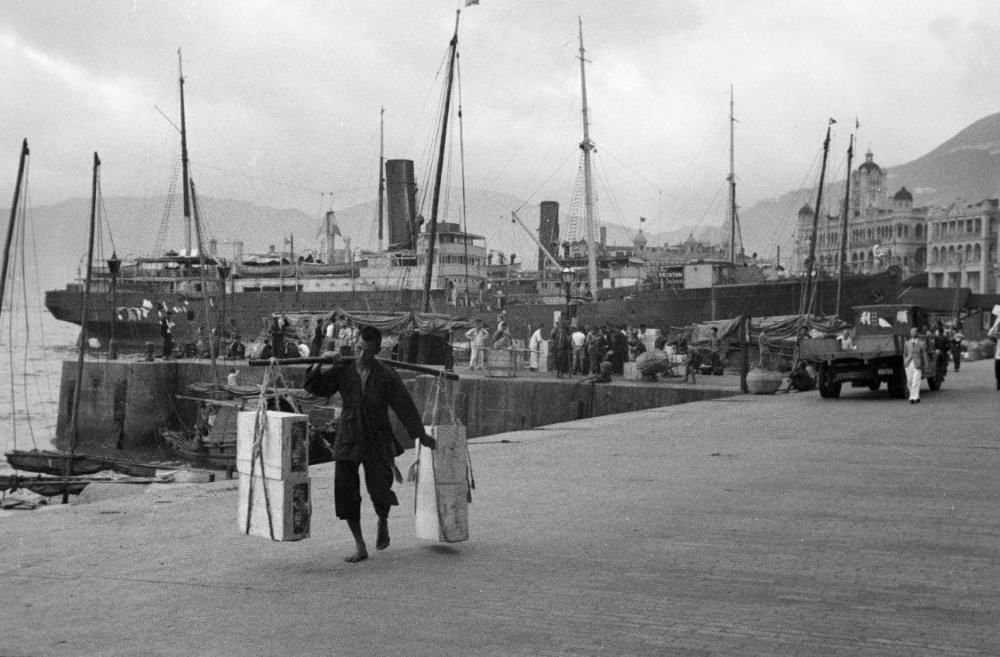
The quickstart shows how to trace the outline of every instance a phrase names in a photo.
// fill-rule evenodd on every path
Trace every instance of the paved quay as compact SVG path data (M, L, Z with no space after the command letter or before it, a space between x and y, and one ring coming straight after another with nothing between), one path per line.
M822 400L817 392L735 397L584 420L470 441L477 486L470 509L471 541L450 545L421 542L413 536L413 484L400 488L401 506L391 518L392 546L358 565L342 562L353 546L345 524L333 518L331 465L314 466L312 538L292 544L241 535L236 525L236 482L157 486L141 494L20 514L0 520L0 650L4 657L151 655L638 656L781 655L947 656L1000 655L1000 437L1000 394L993 385L992 360L967 363L918 405L848 388L840 400ZM365 501L363 525L373 539L375 521ZM398 462L404 472L414 456L409 451Z

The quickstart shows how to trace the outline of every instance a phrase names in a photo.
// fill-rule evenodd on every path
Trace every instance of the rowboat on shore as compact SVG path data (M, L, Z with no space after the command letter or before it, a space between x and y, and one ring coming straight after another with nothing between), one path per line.
M0 492L7 491L27 490L39 495L47 497L67 494L72 495L78 495L89 485L95 483L140 484L160 483L171 481L170 477L161 478L139 477L108 478L84 477L47 477L40 475L33 477L25 477L18 475L0 475Z
M66 452L51 450L21 450L15 449L4 453L8 462L15 470L58 476L64 476L68 471L75 475L89 475L104 471L111 471L135 477L155 477L157 470L165 467L118 457L104 457L77 453L71 454ZM72 461L71 470L67 470L68 461Z

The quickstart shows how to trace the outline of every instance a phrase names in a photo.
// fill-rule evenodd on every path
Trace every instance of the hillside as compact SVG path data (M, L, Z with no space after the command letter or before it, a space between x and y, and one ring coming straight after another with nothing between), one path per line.
M285 239L293 238L295 251L319 250L322 219L293 208L278 209L240 201L202 197L199 201L205 240L216 239L219 254L230 258L235 252L234 242L242 240L245 253L266 251L272 246L281 249ZM95 248L95 260L105 260L115 251L121 256L158 254L170 249L183 249L185 240L180 198L155 197L147 198L114 197L104 199L100 233ZM43 290L61 286L84 273L83 262L86 255L90 208L90 200L81 198L28 209L29 244L37 244L37 285ZM528 266L534 266L536 249L533 240L510 216L515 208L523 222L533 230L538 226L538 205L522 207L523 201L509 195L483 190L471 190L466 193L468 231L485 237L489 249L529 259ZM351 239L353 248L374 249L377 243L376 200L337 211L336 216L343 235ZM456 194L442 202L441 221L454 221L461 199ZM607 240L613 244L631 244L631 233L622 226L610 226ZM672 233L649 236L651 244L674 243L687 238L689 231L679 230ZM704 236L712 229L700 229L697 235Z
M944 205L956 199L975 201L998 194L1000 177L1000 113L979 120L923 157L900 165L886 165L880 158L892 155L875 153L875 161L888 170L888 195L905 185L914 195L914 206ZM240 201L205 197L199 200L207 239L216 238L220 254L231 257L235 240L243 241L245 252L262 252L273 246L281 249L283 240L293 236L296 251L318 248L321 218L294 208L273 208ZM171 248L183 248L184 238L180 199L154 198L108 198L103 200L102 231L95 257L105 260L114 248L120 254L152 254ZM37 284L42 290L61 286L80 272L85 253L90 200L76 199L28 210L28 242L38 253ZM538 226L538 205L527 205L512 195L483 190L466 190L467 229L486 238L488 249L515 254L530 267L534 267L536 247L528 233L510 218L514 209L532 231ZM775 258L779 247L782 261L788 263L792 250L796 215L804 203L815 204L815 189L799 189L741 210L741 228L746 252ZM342 234L351 238L353 247L370 249L376 246L376 200L336 211ZM720 241L724 227L681 228L667 233L646 234L650 245L677 244L693 233L699 240ZM462 198L457 190L442 199L441 221L457 221ZM620 225L607 225L608 244L630 245L634 232ZM824 189L824 204L831 214L843 197L843 180ZM865 160L863 152L855 157L855 166ZM569 219L563 214L560 218L565 229Z
M887 193L890 197L904 185L914 196L914 207L946 206L957 199L974 202L1000 194L1000 112L975 122L927 154L915 160L899 165L891 164L891 153L874 152L874 161L888 171ZM793 232L798 211L805 203L815 206L816 189L799 189L785 194L776 199L767 199L741 211L741 225L747 252L755 251L774 258L776 247L780 246L783 261L787 260L794 242ZM830 214L835 214L844 194L844 181L840 180L828 186L824 193L824 205ZM864 152L855 153L853 168L864 162Z

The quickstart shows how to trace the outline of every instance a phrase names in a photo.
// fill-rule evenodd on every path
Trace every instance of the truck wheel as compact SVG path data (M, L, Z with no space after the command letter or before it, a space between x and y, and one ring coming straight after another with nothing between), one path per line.
M821 365L817 374L819 392L822 398L839 398L841 390L841 382L834 381L833 369L826 365Z
M891 376L888 382L888 390L891 398L901 399L907 397L907 390L904 370L899 367L895 367Z
M869 391L870 390L874 392L879 390L880 388L881 383L878 379L868 384Z

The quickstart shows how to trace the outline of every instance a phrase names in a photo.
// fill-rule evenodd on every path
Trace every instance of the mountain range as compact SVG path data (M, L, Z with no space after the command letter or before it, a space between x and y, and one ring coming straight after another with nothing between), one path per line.
M1000 196L1000 112L976 121L925 155L906 163L894 165L878 161L881 155L892 155L875 153L873 159L887 174L883 187L889 200L903 187L913 194L913 207L946 207L957 201L975 202ZM775 199L766 199L740 211L740 226L747 252L755 251L772 259L780 246L782 261L786 262L794 242L794 232L798 211L806 204L815 207L816 191L815 187L791 191ZM827 185L823 193L823 206L828 215L837 215L844 196L844 180ZM865 152L855 152L852 167L855 171L865 160Z
M924 156L905 164L882 166L889 171L885 188L889 198L904 185L914 195L914 208L928 205L945 206L957 200L974 201L997 196L1000 178L1000 112L977 121ZM287 248L284 240L293 239L296 252L318 248L322 219L294 208L273 208L235 200L202 197L198 200L207 239L215 238L220 255L232 256L235 242L240 240L246 253L267 251L270 247ZM101 225L94 258L106 259L114 249L119 256L152 254L184 245L184 231L179 198L165 196L150 198L117 197L102 199ZM90 208L90 199L72 199L52 205L28 209L27 260L38 264L33 283L42 290L60 286L83 272ZM512 220L511 211L516 210L522 222L534 231L538 224L538 208L514 196L489 190L466 190L466 229L485 237L488 248L515 255L530 268L534 268L537 249L527 230ZM785 263L791 253L797 212L805 203L815 204L815 188L791 191L775 199L766 199L740 211L740 228L746 252L768 257L780 256ZM352 247L372 248L376 247L376 200L336 211L340 231L352 239ZM683 227L671 232L646 234L649 245L677 244L692 234L700 240L719 242L726 231L721 226ZM607 224L608 244L631 245L634 232L622 225ZM824 189L824 207L833 215L843 196L843 180ZM460 221L453 216L461 206L461 193L456 190L442 199L443 221ZM865 160L863 153L854 159L854 169Z

